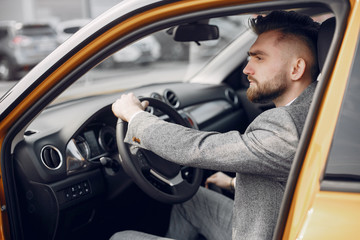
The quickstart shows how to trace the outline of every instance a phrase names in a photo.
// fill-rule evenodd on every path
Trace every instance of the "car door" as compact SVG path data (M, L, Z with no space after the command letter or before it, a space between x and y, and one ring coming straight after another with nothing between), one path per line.
M279 231L276 238L289 239L356 239L360 234L360 194L359 175L360 171L359 150L360 143L359 138L359 110L358 105L360 101L358 93L360 73L358 67L360 62L359 53L359 29L360 23L358 3L354 3L350 12L347 25L342 25L345 34L342 40L339 54L335 55L332 51L335 46L329 51L328 65L319 81L321 92L321 81L329 81L323 89L325 93L319 106L319 113L315 119L314 131L309 137L309 148L299 155L304 154L304 161L301 166L298 179L293 180L294 186L292 198L287 194L288 200L292 202L288 207L283 204L283 209L287 210L282 214L287 221L283 232ZM331 54L332 58L335 65L331 64Z

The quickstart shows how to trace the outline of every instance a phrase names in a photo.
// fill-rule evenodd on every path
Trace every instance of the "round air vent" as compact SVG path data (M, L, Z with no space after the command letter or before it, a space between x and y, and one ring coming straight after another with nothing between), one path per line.
M239 101L238 96L233 89L229 88L228 87L225 91L225 95L228 100L234 105L237 105Z
M51 170L55 170L60 168L63 162L62 156L60 151L55 147L50 145L46 145L48 146L44 146L41 151L41 158L42 162L47 168Z
M180 102L178 98L174 92L170 90L165 90L163 96L165 100L167 103L175 108L179 107L180 106Z

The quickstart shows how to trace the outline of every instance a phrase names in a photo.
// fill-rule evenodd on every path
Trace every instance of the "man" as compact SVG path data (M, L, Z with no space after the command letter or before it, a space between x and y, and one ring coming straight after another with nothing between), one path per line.
M125 141L150 150L166 159L182 165L214 169L221 171L236 172L235 195L234 201L203 188L189 201L173 207L168 237L179 239L191 239L198 231L208 239L271 239L276 223L287 179L315 88L318 71L316 52L316 42L319 25L310 18L293 12L275 11L265 17L259 16L249 22L258 37L249 50L249 62L243 71L248 77L250 84L247 94L250 101L257 102L265 102L272 101L276 107L261 114L251 123L243 135L235 131L224 133L205 132L194 130L187 130L183 127L162 121L150 114L143 111L148 103L140 103L133 94L124 95L113 104L113 111L116 116L130 123ZM130 235L134 239L159 239L142 233L130 232L114 234L113 239L125 239ZM160 144L155 140L167 135L167 141ZM140 139L140 143L132 142L133 137ZM181 146L174 150L173 145Z

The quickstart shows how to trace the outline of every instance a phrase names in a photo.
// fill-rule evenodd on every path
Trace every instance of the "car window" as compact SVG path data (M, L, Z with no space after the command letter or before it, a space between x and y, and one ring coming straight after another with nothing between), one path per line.
M50 36L55 35L55 30L50 27L51 26L41 25L25 25L16 31L18 35L31 36Z
M351 73L342 104L340 113L337 124L327 165L325 172L325 179L334 180L353 180L360 181L360 107L359 109L360 101L360 71L359 67L360 61L360 43L358 43L357 53L352 67Z
M178 82L186 81L192 77L223 49L243 33L247 28L248 15L237 15L210 19L209 24L218 26L220 34L219 39L199 42L176 42L168 29L161 30L143 38L122 49L111 56L86 74L53 102L56 103L76 98L107 93L108 92L122 91L143 85L149 85L164 82Z
M7 35L7 30L5 29L0 29L0 39L2 39L6 37Z

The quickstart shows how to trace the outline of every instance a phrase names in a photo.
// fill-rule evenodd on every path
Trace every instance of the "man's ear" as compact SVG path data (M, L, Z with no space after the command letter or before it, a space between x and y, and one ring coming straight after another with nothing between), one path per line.
M303 77L303 76L305 72L306 67L306 63L304 59L302 58L297 58L293 65L292 64L291 74L291 80L296 81Z

